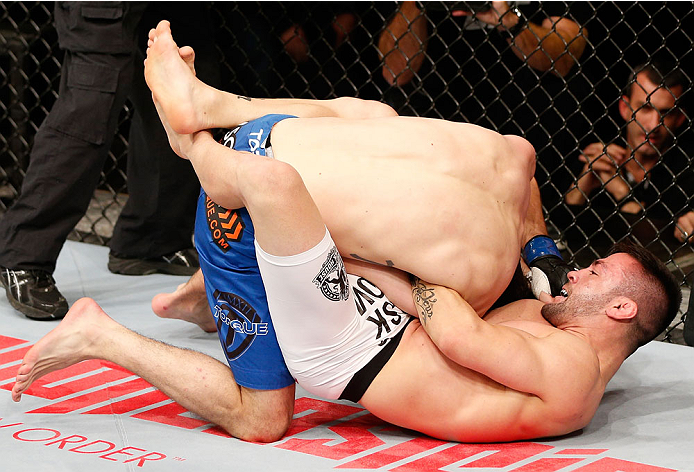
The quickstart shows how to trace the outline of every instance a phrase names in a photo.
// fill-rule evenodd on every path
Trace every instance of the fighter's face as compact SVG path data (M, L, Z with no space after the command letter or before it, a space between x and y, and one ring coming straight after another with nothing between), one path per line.
M638 155L653 157L659 157L669 144L675 131L684 122L684 114L676 106L676 98L683 93L682 86L676 86L669 89L658 85L649 80L644 72L636 75L636 81L631 87L629 96L623 96L620 105L620 112L626 123L626 137L629 145Z
M568 276L569 281L563 287L564 294L554 297L542 307L542 316L553 325L559 327L570 325L573 320L582 317L598 315L609 305L610 301L620 294L619 287L631 271L635 270L638 264L632 257L622 253L617 253L606 258L597 260L587 268L570 272Z

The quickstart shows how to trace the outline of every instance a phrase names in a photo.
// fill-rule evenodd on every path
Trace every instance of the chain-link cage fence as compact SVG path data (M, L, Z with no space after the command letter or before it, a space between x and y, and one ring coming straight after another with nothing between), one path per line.
M691 287L694 249L681 239L694 222L691 105L693 3L685 2L515 2L501 19L494 17L490 2L228 2L208 4L216 46L222 57L222 88L249 96L320 98L350 96L385 101L401 113L474 123L508 134L522 134L536 147L538 178L550 235L558 241L567 260L580 266L605 253L613 242L634 238L664 259L680 279ZM30 157L33 137L56 101L62 55L52 20L53 3L0 1L0 211L5 211L18 195ZM91 208L70 237L105 244L127 196L126 162L131 106L127 102ZM648 64L656 66L656 77L638 74ZM681 82L667 81L672 69L682 70Z

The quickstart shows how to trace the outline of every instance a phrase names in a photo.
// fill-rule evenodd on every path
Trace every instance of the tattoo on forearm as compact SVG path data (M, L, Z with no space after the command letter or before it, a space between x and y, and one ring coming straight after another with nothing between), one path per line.
M433 305L437 300L435 297L435 291L433 288L429 287L418 278L412 275L410 277L414 302L416 306L422 325L426 325L433 315Z
M250 102L251 100L251 98L244 96L238 95L237 98L240 99L245 100Z

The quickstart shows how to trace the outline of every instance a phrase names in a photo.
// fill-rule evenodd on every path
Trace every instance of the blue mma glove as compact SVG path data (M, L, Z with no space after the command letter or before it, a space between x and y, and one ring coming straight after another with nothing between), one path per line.
M562 288L568 281L567 274L575 269L566 263L553 240L547 236L539 235L532 238L525 246L523 250L523 258L530 268L531 272L529 277L533 294L538 298L543 291L553 296L561 295Z

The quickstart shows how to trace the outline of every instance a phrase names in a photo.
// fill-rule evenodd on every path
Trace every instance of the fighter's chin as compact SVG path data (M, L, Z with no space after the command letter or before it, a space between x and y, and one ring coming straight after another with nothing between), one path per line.
M566 309L565 311L564 307L559 305L560 301L555 301L557 302L547 303L541 307L541 314L544 319L553 326L558 327L559 325L565 317ZM552 297L555 298L560 298L558 297Z
M542 292L540 295L539 300L544 303L547 304L556 304L561 303L565 301L567 297L566 297L562 295L552 296L546 292Z
M652 154L657 153L659 148L661 144L661 140L657 137L653 136L647 137L644 134L643 139L643 144L639 147L641 152L649 155Z

